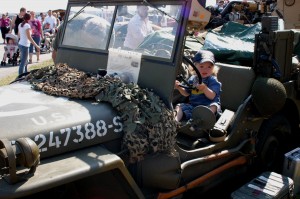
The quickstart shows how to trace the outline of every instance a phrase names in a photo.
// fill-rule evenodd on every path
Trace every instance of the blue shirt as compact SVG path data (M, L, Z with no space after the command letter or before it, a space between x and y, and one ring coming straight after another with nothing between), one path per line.
M207 85L207 87L213 91L216 95L213 100L211 100L205 96L205 94L197 89L187 89L186 91L190 94L189 98L189 102L193 107L200 105L208 106L213 103L216 103L220 105L220 100L221 86L222 84L218 81L216 76L211 75L211 76L202 79L202 82ZM194 75L190 77L188 81L190 85L191 84L196 85L198 82L198 77L195 75Z

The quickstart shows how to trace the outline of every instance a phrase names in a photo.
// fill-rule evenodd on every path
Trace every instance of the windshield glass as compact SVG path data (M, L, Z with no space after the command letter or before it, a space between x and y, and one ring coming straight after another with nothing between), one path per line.
M170 59L172 55L172 51L177 30L178 24L177 18L181 11L181 6L177 5L168 5L159 7L159 10L154 8L150 6L146 6L142 5L137 6L119 6L117 12L116 22L114 25L115 35L114 42L111 38L110 47L115 48L132 51L140 52L143 54L151 56L166 58Z
M178 19L182 11L182 5L161 5L153 7L152 5L129 5L107 6L96 7L89 5L85 7L76 5L71 7L62 44L69 46L89 48L93 49L108 50L111 48L138 52L144 55L169 59L172 58L174 46L178 25Z
M112 21L114 9L114 6L96 7L87 6L83 8L84 7L75 6L77 7L71 7L63 41L63 45L96 49L102 49L102 50L106 49L107 43L108 37L109 39L110 28Z

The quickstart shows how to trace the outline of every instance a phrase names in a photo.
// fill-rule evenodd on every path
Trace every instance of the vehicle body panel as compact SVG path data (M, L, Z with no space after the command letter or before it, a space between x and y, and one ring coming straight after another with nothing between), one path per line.
M127 180L123 181L129 183L130 190L117 190L123 193L127 193L128 196L124 198L143 198L143 196L136 184L128 172L122 160L116 155L100 146L94 146L86 149L75 151L59 156L46 159L39 168L35 175L29 178L25 181L14 185L10 185L2 179L0 182L0 198L11 198L22 197L34 194L43 191L78 180L84 179L94 175L111 171L116 170L121 173L119 175ZM104 192L104 188L99 188ZM101 179L100 175L99 179Z

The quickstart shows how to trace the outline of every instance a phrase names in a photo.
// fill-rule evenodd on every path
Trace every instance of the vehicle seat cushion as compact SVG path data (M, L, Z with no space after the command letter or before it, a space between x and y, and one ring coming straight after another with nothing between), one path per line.
M255 74L252 68L247 66L242 66L220 63L216 63L216 64L219 68L218 76L218 80L222 83L221 102L221 106L223 110L226 109L233 110L231 111L236 111L238 108L251 92L251 89L255 79Z

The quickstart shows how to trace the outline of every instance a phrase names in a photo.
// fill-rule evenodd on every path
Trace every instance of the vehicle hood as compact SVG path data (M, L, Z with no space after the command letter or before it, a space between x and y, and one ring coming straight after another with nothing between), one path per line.
M91 100L78 100L62 97L52 96L32 89L30 84L24 81L0 87L0 139L6 138L13 141L21 137L29 137L37 143L42 157L50 156L56 154L88 146L105 142L122 137L123 131L123 127L119 116L109 103L97 103Z

